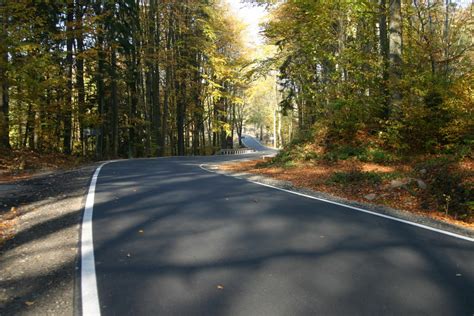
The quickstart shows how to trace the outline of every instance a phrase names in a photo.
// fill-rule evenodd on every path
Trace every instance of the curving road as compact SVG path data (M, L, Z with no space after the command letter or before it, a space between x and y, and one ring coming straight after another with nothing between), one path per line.
M105 165L99 175L96 188L93 218L93 239L98 296L101 315L474 315L474 243L421 228L261 186L244 180L211 173L199 167L204 163L213 163L237 158L236 157L183 157L121 161Z
M277 151L276 149L270 148L263 145L259 142L256 138L249 135L243 135L242 142L246 147L259 151L272 153L276 153Z

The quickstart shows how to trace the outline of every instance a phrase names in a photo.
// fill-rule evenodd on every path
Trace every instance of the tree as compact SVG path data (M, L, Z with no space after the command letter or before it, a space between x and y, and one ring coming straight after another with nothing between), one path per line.
M278 47L278 52L273 56L261 62L261 68L278 70L283 94L281 105L283 113L297 113L300 139L317 138L320 146L331 149L343 146L360 147L377 145L386 149L401 151L439 150L445 146L463 146L447 137L449 122L463 125L464 133L457 129L456 139L466 138L469 122L458 115L467 108L469 102L464 96L459 99L452 93L462 88L455 86L472 78L472 56L468 52L473 46L464 40L469 38L470 27L469 8L457 7L443 1L400 1L396 0L332 1L288 0L274 5L272 1L257 1L267 3L272 9L272 16L265 29L265 34L269 42Z
M402 31L401 8L401 0L391 0L389 8L390 15L389 20L389 57L390 61L389 74L391 86L391 110L398 114L400 110L401 93L400 88L400 81L402 77Z
M6 149L10 149L9 132L9 87L7 74L8 60L8 47L7 38L8 12L6 9L5 1L3 0L0 3L0 51L0 100L1 104L0 109L0 146Z

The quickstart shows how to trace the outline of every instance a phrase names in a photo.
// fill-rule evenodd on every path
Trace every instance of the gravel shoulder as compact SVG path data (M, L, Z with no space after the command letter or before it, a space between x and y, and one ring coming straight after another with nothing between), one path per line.
M208 170L217 173L238 178L269 185L279 188L293 191L321 199L343 204L398 218L420 224L472 238L474 238L474 230L472 229L455 225L428 217L406 211L378 205L353 201L326 193L304 188L294 186L291 182L276 179L266 176L254 174L246 172L240 172L220 169L222 165L235 163L237 161L231 161L226 163L216 164L209 164L202 167Z
M0 185L0 217L13 207L17 208L17 216L14 227L14 237L0 246L0 315L73 315L75 294L80 224L86 193L91 176L97 165L93 164L69 171L60 171L39 175L26 180Z

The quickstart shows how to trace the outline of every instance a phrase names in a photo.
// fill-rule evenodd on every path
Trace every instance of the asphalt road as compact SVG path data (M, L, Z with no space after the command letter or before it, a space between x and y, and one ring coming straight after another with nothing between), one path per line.
M474 315L474 243L402 223L261 186L247 181L208 172L200 168L200 164L231 159L236 157L176 157L176 158L132 160L112 163L103 167L97 182L93 219L93 225L96 272L101 315Z
M254 149L258 151L276 153L276 150L273 149L262 145L257 139L253 137L248 135L244 135L244 136L242 139L243 144L247 147Z

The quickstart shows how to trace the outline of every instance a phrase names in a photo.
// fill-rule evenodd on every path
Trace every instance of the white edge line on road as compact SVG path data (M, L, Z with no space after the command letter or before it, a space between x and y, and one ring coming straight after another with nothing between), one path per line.
M96 169L92 177L87 196L84 209L81 231L81 299L82 315L91 316L101 316L100 307L98 294L94 252L92 223L94 202L95 198L95 190L99 174L101 170L105 165L126 160L111 160L103 163ZM172 158L170 157L159 157L155 158L145 158L148 159L157 159Z
M94 252L93 239L93 231L92 226L93 208L95 196L95 189L99 174L102 167L111 162L105 162L96 169L92 177L85 205L83 216L81 234L81 293L82 315L100 316L100 306L99 302L96 277Z
M361 212L376 216L381 217L406 224L421 228L439 233L467 241L474 242L474 238L472 238L443 230L421 224L388 215L383 214L348 205L341 203L321 198L316 197L302 193L281 188L271 185L255 181L248 179L236 177L238 178L259 185L267 187L292 194L297 195L311 199L320 201L336 205L355 210ZM222 175L234 178L237 178L231 175L220 173L208 169L203 166L206 164L201 164L199 167L205 171Z

